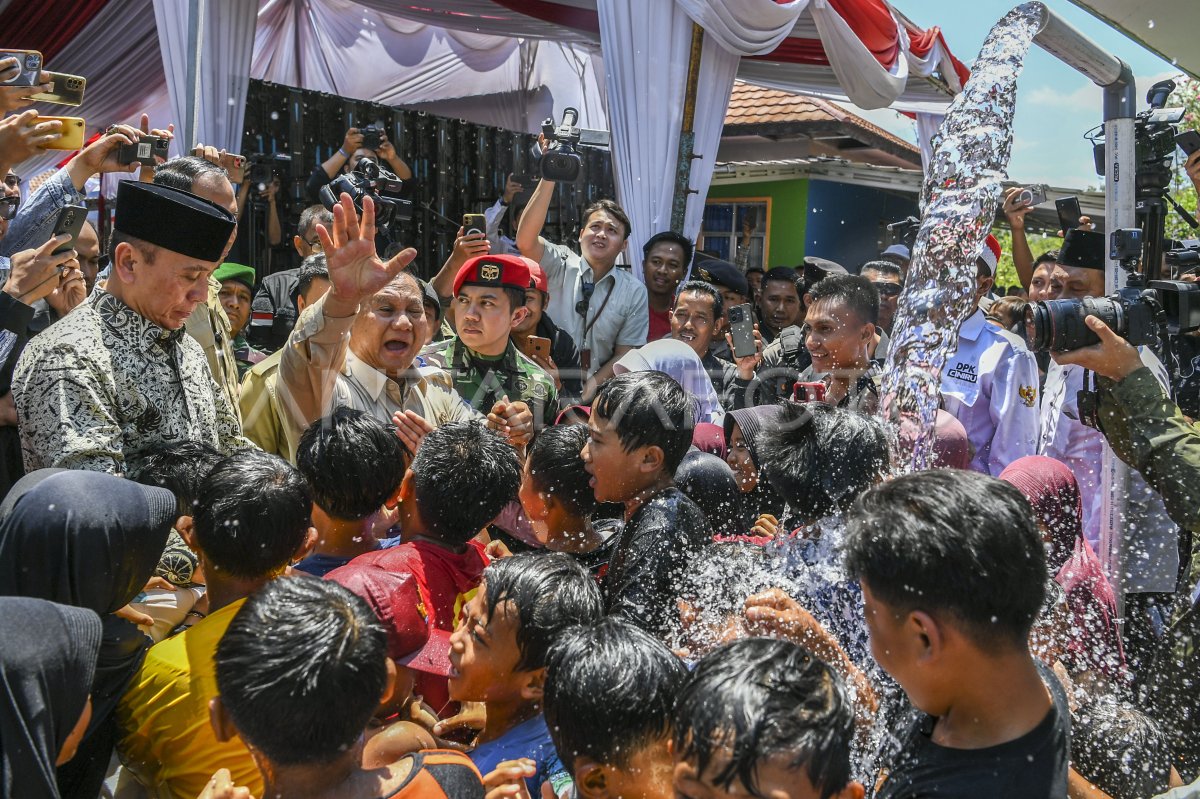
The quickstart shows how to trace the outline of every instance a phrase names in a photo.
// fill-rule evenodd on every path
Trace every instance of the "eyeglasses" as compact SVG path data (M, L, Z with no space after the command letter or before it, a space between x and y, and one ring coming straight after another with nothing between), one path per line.
M19 176L15 174L9 174L4 177L4 184L10 188L17 188L22 185L23 179Z
M898 296L902 290L902 286L898 284L886 281L873 281L873 284L876 288L881 296L891 297Z
M594 283L581 281L580 286L583 298L576 303L575 311L586 319L590 304L590 300L594 291Z
M320 253L323 251L323 247L321 243L319 238L311 241L306 241L306 244L309 246L312 253Z

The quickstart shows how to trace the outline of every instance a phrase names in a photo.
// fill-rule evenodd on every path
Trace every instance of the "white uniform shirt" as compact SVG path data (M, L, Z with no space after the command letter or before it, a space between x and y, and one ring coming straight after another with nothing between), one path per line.
M610 360L617 346L639 347L647 343L649 323L648 296L644 285L626 269L615 266L596 282L592 269L580 256L565 246L546 242L540 264L547 277L550 297L546 311L557 326L569 333L580 351L591 350L591 359L587 377L591 376ZM583 299L582 283L595 282L586 319L576 311L577 303Z
M1102 541L1102 465L1108 446L1102 433L1083 424L1079 419L1077 395L1083 388L1084 369L1078 365L1062 366L1051 362L1047 375L1041 410L1041 436L1038 453L1056 459L1068 466L1076 478L1082 498L1084 534L1105 564L1109 563L1109 542ZM1113 580L1114 590L1130 592L1174 592L1179 562L1177 528L1170 520L1160 497L1147 484L1139 473L1131 469L1126 519L1131 537L1124 547L1126 552L1123 587ZM1151 351L1139 347L1143 362L1165 387L1168 380L1164 367Z
M1039 379L1036 361L1020 338L987 322L979 309L961 325L957 350L948 357L941 376L941 390L944 408L963 424L973 451L971 469L996 477L1013 460L1036 453L1038 438L1038 407L1037 402Z

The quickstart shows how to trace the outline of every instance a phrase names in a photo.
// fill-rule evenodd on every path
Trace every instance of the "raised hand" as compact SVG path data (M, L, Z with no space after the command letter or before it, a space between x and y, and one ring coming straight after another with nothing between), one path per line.
M46 146L61 135L61 122L54 120L39 121L37 110L28 110L16 115L12 115L0 121L0 161L6 164L16 164L36 155L43 153Z
M382 289L416 258L417 252L412 248L405 249L386 263L379 258L375 244L375 205L369 196L363 198L363 211L361 223L358 218L350 195L343 193L338 203L334 205L332 231L318 224L316 230L324 251L332 289L325 300L325 311L333 316L349 316L356 313L360 303Z
M11 268L8 279L3 288L4 292L28 305L48 296L58 287L63 269L63 265L76 258L76 252L72 249L55 255L53 249L71 240L69 235L62 234L44 243L40 248L18 252L13 255L10 262Z
M32 86L0 86L0 115L5 114L10 111L29 105L33 102L30 97L35 94L50 91L53 87L48 71L42 71L39 75L40 83ZM0 59L0 81L7 81L15 79L21 72L20 65L15 57Z

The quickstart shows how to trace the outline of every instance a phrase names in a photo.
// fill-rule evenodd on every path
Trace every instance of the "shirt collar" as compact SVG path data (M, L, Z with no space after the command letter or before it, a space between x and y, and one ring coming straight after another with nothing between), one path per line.
M174 330L167 330L145 318L115 296L97 287L89 299L105 324L112 332L128 341L137 342L144 350L156 344L162 347L169 347L179 343L185 333L185 327Z
M959 338L974 341L978 339L986 322L982 309L976 308L973 314L964 321L961 326L959 332Z
M343 370L343 374L360 385L375 402L379 402L381 397L388 389L390 384L398 393L398 400L403 401L412 385L420 383L422 379L414 366L399 380L391 378L355 356L353 352L348 350L346 354Z

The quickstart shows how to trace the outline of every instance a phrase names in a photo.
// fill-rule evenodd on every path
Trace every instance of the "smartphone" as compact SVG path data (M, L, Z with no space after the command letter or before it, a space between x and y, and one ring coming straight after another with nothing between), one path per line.
M463 227L466 235L482 234L486 233L487 224L485 215L481 214L464 214L463 219Z
M58 254L73 248L77 237L87 217L87 207L79 205L68 205L61 209L55 223L51 238L66 234L70 235L71 239L55 248L54 254Z
M754 324L750 303L746 303L729 308L728 317L733 345L733 354L735 358L739 358L754 355L757 349L754 337Z
M826 398L826 384L822 382L796 382L794 386L793 395L793 400L799 402L824 402Z
M549 359L551 355L551 347L552 343L549 338L534 336L530 336L527 340L530 351L530 357L535 355Z
M513 174L510 179L514 182L520 184L526 192L530 191L535 187L538 182L537 178L528 174Z
M1200 149L1200 131L1190 130L1176 134L1175 140L1180 149L1189 157Z
M219 165L227 171L231 183L240 184L245 180L246 169L245 171L246 158L240 154L228 153L222 153L219 159Z
M11 80L3 83L4 86L34 86L40 83L39 77L42 67L43 58L39 51L27 50L15 50L11 51L0 51L0 59L15 58L20 71L18 75Z
M31 100L72 106L79 106L82 102L86 85L86 78L62 73L48 72L51 87L49 91L30 95Z
M1044 184L1030 186L1022 190L1018 197L1018 202L1021 207L1032 207L1046 202L1047 198L1046 193L1048 187Z
M60 137L44 145L44 149L55 150L77 150L82 148L84 144L84 136L86 124L84 119L73 117L39 116L34 123L38 123L46 121L57 120L61 121Z
M1056 207L1060 223L1061 229L1065 236L1066 232L1079 226L1080 218L1082 214L1077 196L1070 196L1055 200Z
M164 137L142 137L134 144L121 145L118 149L117 156L118 163L125 164L139 163L152 167L157 163L156 156L166 160L169 156L169 148L170 140Z

